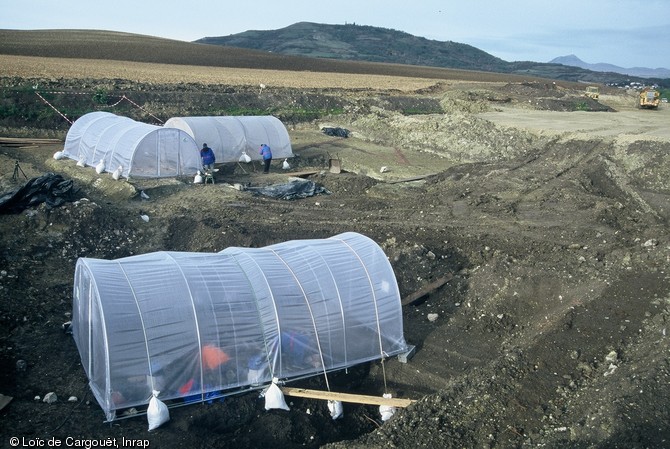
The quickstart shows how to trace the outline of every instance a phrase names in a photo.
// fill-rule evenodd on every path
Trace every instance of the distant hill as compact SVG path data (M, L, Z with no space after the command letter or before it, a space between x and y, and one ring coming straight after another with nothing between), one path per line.
M526 61L508 62L466 44L431 40L392 29L353 24L337 25L301 22L276 30L253 30L227 36L201 38L195 42L245 48L280 54L354 61L367 61L495 72L516 74L569 81L576 81L600 83L626 83L632 76L615 72L595 71L576 66L559 63L542 63ZM670 84L670 80L660 80L654 80L660 84Z
M0 29L0 54L63 58L78 58L221 67L227 67L338 73L377 74L437 79L472 79L474 71L478 80L482 81L499 79L498 74L508 74L518 81L540 78L574 82L592 82L596 83L623 82L635 79L626 75L598 72L565 65L530 62L506 62L468 45L451 42L441 42L412 37L406 33L380 28L352 25L324 25L301 23L303 31L294 33L293 43L284 45L285 50L302 48L302 52L282 53L278 50L254 49L251 43L274 41L281 48L281 40L276 33L283 30L250 32L257 33L257 38L247 40L249 47L204 43L228 38L204 38L194 43L135 34L101 30L14 30ZM315 34L308 30L317 30L323 27L342 27L337 33L353 28L362 32L357 40L347 43L347 33L334 34L326 33ZM320 57L308 56L318 49L329 48L330 53L323 51ZM345 54L347 58L325 58L325 54ZM659 85L670 87L670 80L658 80ZM309 52L310 45L315 48Z
M568 56L557 57L550 61L550 63L559 64L576 67L598 72L605 72L618 73L636 77L649 78L670 78L670 70L665 68L647 68L641 67L625 68L610 64L604 63L597 63L593 64L584 62L575 55L566 55Z
M507 62L469 45L452 42L441 42L419 37L403 32L384 28L351 24L343 25L330 25L307 22L300 22L288 27L276 30L254 30L223 37L206 37L195 41L201 43L246 48L282 54L321 58L367 61L490 71L507 71Z
M502 77L500 73L400 64L379 63L286 55L265 51L236 47L195 43L136 34L101 30L14 30L0 29L0 55L8 55L59 58L77 58L202 66L216 68L222 67L353 74L378 75L435 79L494 81L505 79L511 82L528 81L537 77L511 75Z
M0 29L0 54L5 55L89 59L203 66L217 68L221 67L338 73L397 76L414 78L491 81L507 80L520 82L537 79L530 75L501 77L500 73L400 64L377 63L286 55L237 47L201 44L138 34L99 30L12 30Z

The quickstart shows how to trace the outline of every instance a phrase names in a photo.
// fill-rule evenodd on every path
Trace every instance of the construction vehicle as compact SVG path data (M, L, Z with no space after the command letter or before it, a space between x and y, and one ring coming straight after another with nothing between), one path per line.
M660 93L656 90L649 88L644 88L639 94L637 107L641 109L658 109L660 102Z
M588 86L587 88L586 86L585 96L595 100L599 100L599 87L595 86Z

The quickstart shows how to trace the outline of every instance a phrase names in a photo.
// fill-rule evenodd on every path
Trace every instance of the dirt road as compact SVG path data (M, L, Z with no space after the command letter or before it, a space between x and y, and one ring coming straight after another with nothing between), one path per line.
M522 110L515 108L502 108L495 112L481 113L480 117L502 126L524 129L542 135L559 135L567 133L567 137L576 137L587 139L596 137L601 138L612 138L622 143L629 143L638 139L649 140L667 141L670 137L670 108L662 108L658 110L640 110L632 108L622 109L615 113L597 113L577 111L569 113L552 111ZM607 98L603 98L602 102L607 104ZM611 102L617 105L621 102Z

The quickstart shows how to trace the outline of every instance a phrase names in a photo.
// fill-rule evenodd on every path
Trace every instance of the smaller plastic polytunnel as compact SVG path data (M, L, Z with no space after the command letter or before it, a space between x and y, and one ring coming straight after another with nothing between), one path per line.
M188 176L194 175L202 167L200 159L199 149L195 141L186 132L173 128L165 128L135 121L129 118L102 111L96 111L82 116L74 122L66 136L63 153L68 158L83 162L86 166L95 167L102 161L105 172L111 173L122 167L121 176L126 177L149 178Z
M345 233L326 239L288 241L262 248L230 248L218 253L159 252L113 260L82 258L76 264L73 295L73 335L93 393L109 420L114 420L117 410L146 405L153 390L160 391L159 399L164 401L197 402L269 383L273 377L286 380L316 375L405 352L401 303L395 275L385 254L374 241L358 233Z
M245 152L252 160L260 160L259 148L263 144L270 145L274 160L293 157L292 149L289 134L282 122L274 116L203 116L199 117L174 117L167 120L163 126L185 130L201 147L204 142L213 149L218 163L237 162Z

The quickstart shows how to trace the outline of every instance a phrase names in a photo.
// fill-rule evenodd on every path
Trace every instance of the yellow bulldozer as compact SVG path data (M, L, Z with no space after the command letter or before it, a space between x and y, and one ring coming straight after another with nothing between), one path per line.
M649 88L644 88L639 94L638 98L637 107L641 109L658 109L660 102L660 93L656 90Z
M592 99L597 100L599 99L599 87L595 86L587 86L584 95Z

